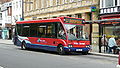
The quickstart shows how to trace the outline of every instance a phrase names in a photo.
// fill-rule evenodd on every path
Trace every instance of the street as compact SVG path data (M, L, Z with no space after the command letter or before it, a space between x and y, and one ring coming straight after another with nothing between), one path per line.
M68 55L61 55L63 56L56 54L58 53L44 51L36 50L21 50L20 47L14 46L16 45L8 44L0 44L0 68L27 68L116 68L117 62L117 58L110 57L98 56L89 54L89 55L74 54Z

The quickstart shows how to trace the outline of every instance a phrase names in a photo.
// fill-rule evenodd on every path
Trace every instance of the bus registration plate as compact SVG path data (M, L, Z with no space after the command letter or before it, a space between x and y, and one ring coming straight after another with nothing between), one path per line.
M82 51L82 49L76 49L76 51Z

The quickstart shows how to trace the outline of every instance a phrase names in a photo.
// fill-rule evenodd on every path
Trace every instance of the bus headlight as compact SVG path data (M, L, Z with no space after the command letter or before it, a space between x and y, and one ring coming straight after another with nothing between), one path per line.
M68 47L72 47L74 46L69 44Z

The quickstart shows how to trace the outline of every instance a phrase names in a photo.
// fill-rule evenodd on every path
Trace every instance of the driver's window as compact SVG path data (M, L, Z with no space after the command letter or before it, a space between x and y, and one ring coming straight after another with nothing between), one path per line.
M58 38L61 39L66 39L66 37L64 29L62 25L62 24L59 23L58 26Z

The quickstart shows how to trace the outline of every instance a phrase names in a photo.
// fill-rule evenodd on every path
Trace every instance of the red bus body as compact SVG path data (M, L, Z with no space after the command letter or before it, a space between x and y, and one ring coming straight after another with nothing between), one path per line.
M81 21L84 22L84 20L79 18L64 17L60 17L52 19L40 20L36 20L26 21L22 21L16 22L16 26L17 24L16 28L14 40L14 44L18 46L23 46L24 44L25 48L35 48L47 50L52 51L56 51L60 53L58 54L64 54L66 52L82 52L83 54L87 54L90 49L91 49L90 45L90 41L88 40L83 39L73 40L75 39L69 40L68 33L69 32L70 32L69 30L67 33L67 30L64 24L69 24L70 24L68 29L70 29L71 24L76 24L77 22L77 25L71 26L75 28L74 29L70 31L75 32L73 33L76 34L77 38L78 36L76 32L78 32L78 34L80 34L79 30L81 29L78 30L79 24L81 27L85 25L83 24L79 22L78 22L78 20L83 20ZM40 35L43 33L38 33L40 31L40 32L45 29L46 29L48 30L43 31L44 33L48 32L48 34L44 34L49 37L45 37L41 36L39 37L33 37L32 35L30 36L23 36L20 34L25 32L23 32L21 31L26 30L25 33L26 33L26 32L30 34L31 34L31 32L33 32L32 34L34 35L37 33L38 34L35 36ZM63 29L64 31L65 38L63 38L65 39L61 38L62 34L59 39L57 36L59 36L58 33L58 31L60 28ZM72 21L74 20L70 21L75 23L70 23L66 22L68 23L65 22L65 18L66 18L67 21L67 18L69 19L73 19L77 20L77 21L74 21ZM27 25L32 24L31 26L32 26L31 28L27 26L25 26L23 27L28 27L26 28L25 29L21 28L24 24ZM36 26L35 24L41 25L39 27L38 26L35 28L33 29L32 28L33 26L32 25L35 25ZM56 26L52 27L51 26L49 23L53 23L53 26L55 22L55 25ZM37 29L37 28L38 27L39 28L38 32L36 30L36 33L34 31L31 30ZM45 23L49 24L48 26L44 25L44 23ZM56 23L58 23L59 21L60 26L57 24ZM49 30L50 28L51 30L51 31ZM53 31L53 33L50 32ZM29 30L28 32L26 31ZM20 26L20 28L18 27ZM63 28L61 28L62 26ZM29 28L28 30L27 28L28 28ZM76 26L78 27L75 27ZM52 30L53 29L55 30Z

